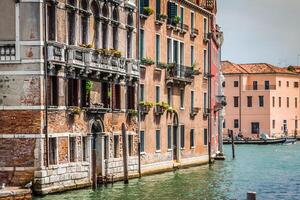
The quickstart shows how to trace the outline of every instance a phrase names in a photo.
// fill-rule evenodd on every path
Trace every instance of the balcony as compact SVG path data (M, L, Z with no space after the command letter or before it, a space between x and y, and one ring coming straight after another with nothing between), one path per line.
M15 61L16 59L16 49L15 44L0 44L0 62L11 61Z
M86 110L87 114L92 115L104 113L106 113L112 110L110 109L112 108L106 108L103 103L98 103L100 104L93 104L89 107L85 107L84 109Z
M198 34L199 36L199 30L195 28L191 28L191 33L190 34L191 38L195 38Z
M191 108L190 112L190 116L193 118L199 113L200 109L199 107L195 107Z
M169 64L166 71L166 80L168 85L168 83L175 84L190 84L192 81L194 77L194 76L198 74L196 70L195 70L191 67L189 67L182 65L174 63L170 64Z
M267 85L269 86L265 85L267 86L263 85L255 85L257 86L253 85L246 85L245 88L245 90L261 90L259 91L266 90L276 90L276 85Z
M49 42L47 47L48 55L48 61L51 62L56 62L58 63L65 62L65 46L62 44L53 42Z
M204 108L203 111L203 119L207 120L206 119L208 118L210 111L210 109L208 108Z
M138 78L140 73L139 71L138 62L136 60L132 59L127 59L126 62L126 72L128 76L134 77Z

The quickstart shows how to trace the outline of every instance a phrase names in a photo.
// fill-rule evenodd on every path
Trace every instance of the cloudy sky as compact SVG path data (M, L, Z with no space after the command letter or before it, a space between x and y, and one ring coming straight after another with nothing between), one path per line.
M222 28L225 39L222 54L222 59L238 63L242 63L265 62L279 66L295 65L300 64L300 0L218 0L218 11L217 22Z

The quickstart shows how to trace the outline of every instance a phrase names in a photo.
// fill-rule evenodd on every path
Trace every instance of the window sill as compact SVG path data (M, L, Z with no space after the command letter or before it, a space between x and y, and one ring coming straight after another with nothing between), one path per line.
M146 152L140 152L140 155L146 155Z
M185 147L181 147L180 150L185 150Z
M185 108L181 107L180 110L185 110Z
M166 151L171 152L173 151L173 149L169 149Z
M190 149L195 149L195 146L191 146Z
M155 153L161 153L161 150L156 150Z

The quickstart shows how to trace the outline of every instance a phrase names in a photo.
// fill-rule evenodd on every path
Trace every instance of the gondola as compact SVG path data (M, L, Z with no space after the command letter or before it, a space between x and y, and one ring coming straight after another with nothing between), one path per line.
M278 139L267 139L251 140L234 140L234 144L253 144L260 145L277 144L282 144L288 141L287 140L286 138L280 138ZM231 144L231 139L225 139L224 141L223 139L223 144Z

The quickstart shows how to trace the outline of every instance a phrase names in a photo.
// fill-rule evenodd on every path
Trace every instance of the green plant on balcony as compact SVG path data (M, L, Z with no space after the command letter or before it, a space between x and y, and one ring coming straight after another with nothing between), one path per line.
M152 102L148 102L142 101L139 103L139 105L144 106L148 106L152 108L154 104Z
M171 63L167 64L167 69L172 69L176 67L176 63Z
M147 112L148 114L151 108L152 108L154 104L152 102L148 102L142 101L138 104L140 105L141 113L147 114Z
M153 65L155 62L149 57L145 57L147 58L142 58L141 63L142 65L149 66Z
M122 55L121 51L119 51L115 49L110 49L109 52L110 50L110 55L114 56L115 57L120 58Z
M133 109L128 109L127 111L128 115L134 117L132 116L137 116L138 112L137 110Z
M81 108L77 106L71 106L67 108L67 110L68 114L73 115L79 115L81 112Z
M157 64L157 68L164 69L166 69L168 66L168 64L160 62L158 63Z
M143 14L147 16L149 16L153 14L154 12L154 10L152 8L148 7L144 7L143 10Z
M167 110L170 106L168 103L164 102L160 102L155 104L157 105L155 106L160 106L160 107L164 109L162 110Z
M157 20L162 21L166 20L167 19L167 15L163 14L158 14L157 16Z
M101 49L97 49L96 51L102 55L105 56L111 56L111 51L109 49L103 48Z
M172 24L175 25L176 25L180 22L181 18L178 16L176 16L172 18Z
M87 82L86 80L85 88L87 93L90 93L93 87L93 82L89 80Z
M78 46L81 46L79 47L88 48L92 48L94 46L91 44L82 44Z

